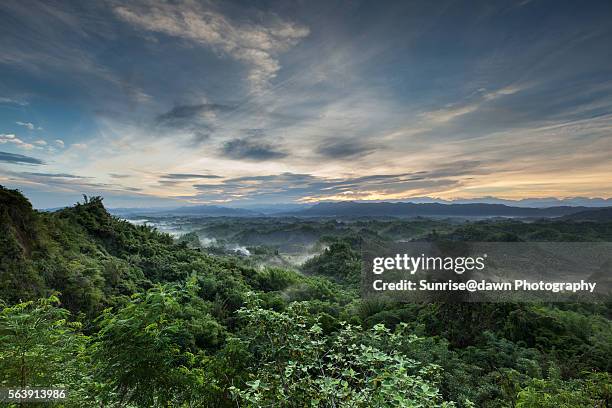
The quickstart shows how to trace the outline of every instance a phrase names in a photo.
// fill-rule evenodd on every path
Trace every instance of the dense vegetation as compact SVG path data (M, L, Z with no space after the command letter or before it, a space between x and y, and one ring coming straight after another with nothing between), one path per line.
M107 214L100 198L88 198L75 206L51 213L35 211L19 192L0 188L0 387L61 386L70 390L64 406L146 407L159 406L188 407L445 407L609 407L612 403L612 304L397 304L360 299L358 284L360 270L359 241L365 235L382 241L410 236L481 240L612 240L612 223L488 221L458 224L435 221L363 221L338 231L334 220L282 227L313 232L323 251L305 263L301 271L258 264L245 257L213 255L199 248L197 235L176 240L147 226L136 226ZM258 231L234 231L238 234L254 236ZM268 234L276 228L270 222Z

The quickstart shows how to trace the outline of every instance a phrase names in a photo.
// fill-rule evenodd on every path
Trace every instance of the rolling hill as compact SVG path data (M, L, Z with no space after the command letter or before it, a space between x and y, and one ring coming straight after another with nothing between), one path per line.
M501 204L484 204L480 203L470 204L412 203L394 202L361 203L355 202L336 202L332 203L320 203L310 208L291 213L295 216L311 217L309 216L330 217L411 217L421 216L440 217L559 217L588 210L588 207L577 207L563 206L544 208L513 207Z

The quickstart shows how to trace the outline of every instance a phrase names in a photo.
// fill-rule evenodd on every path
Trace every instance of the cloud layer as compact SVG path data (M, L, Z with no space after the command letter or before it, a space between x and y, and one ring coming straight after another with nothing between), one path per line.
M173 0L112 0L101 2L6 1L0 2L0 178L1 184L23 189L48 206L68 204L83 193L107 195L109 205L137 205L197 202L251 203L314 202L318 200L409 200L426 196L441 199L530 199L540 197L612 197L612 54L611 2L593 1L586 8L570 3L477 1L467 8L450 1L392 2L383 7L371 2L260 2Z

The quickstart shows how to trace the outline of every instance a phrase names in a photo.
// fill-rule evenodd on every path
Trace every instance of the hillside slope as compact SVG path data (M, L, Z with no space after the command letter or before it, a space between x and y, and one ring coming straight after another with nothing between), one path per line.
M183 281L194 272L199 272L204 276L214 274L216 279L235 279L235 291L246 292L249 286L244 282L245 276L253 276L254 271L240 266L228 259L214 258L174 243L171 237L146 226L136 226L110 215L103 206L102 199L98 197L87 199L82 203L50 213L36 211L20 192L0 187L0 298L8 303L47 296L56 291L61 292L63 306L74 312L93 314L110 305L116 304L136 292L150 288L154 283ZM215 297L215 293L210 292L207 296Z

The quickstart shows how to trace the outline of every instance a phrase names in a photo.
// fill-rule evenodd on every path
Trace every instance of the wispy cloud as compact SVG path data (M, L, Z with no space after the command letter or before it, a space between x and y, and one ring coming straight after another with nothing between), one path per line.
M197 147L205 143L210 140L211 136L217 129L220 114L231 112L235 108L226 104L205 103L191 104L176 105L168 111L162 114L157 115L155 119L155 124L161 137L168 137L168 134L173 135L176 131L185 132L190 135L189 144Z
M161 178L175 180L184 180L207 179L218 179L222 177L217 175L211 174L203 174L181 173L170 173L162 176Z
M278 159L286 157L288 154L282 151L268 143L250 139L248 138L235 138L224 143L221 150L223 155L229 158L239 160L243 160L262 161Z
M157 123L170 126L180 126L191 123L195 119L201 118L204 119L210 119L218 112L223 112L235 109L231 106L222 104L206 103L201 104L185 105L176 105L169 111L156 117Z
M70 174L64 173L50 173L30 172L23 172L18 174L25 176L29 176L42 177L51 178L72 179L85 179L90 177L87 177Z
M23 155L0 151L0 162L10 163L15 164L30 164L37 165L44 164L44 161L33 157Z
M10 104L25 107L23 106L28 106L29 104L27 101L5 97L0 97L0 104Z
M353 159L365 156L376 150L374 145L358 141L352 141L348 140L344 141L332 140L323 143L317 147L317 153L329 158L338 159Z
M118 192L129 193L133 193L142 191L139 187L123 186L115 184L103 183L95 181L93 177L76 175L69 173L22 172L4 170L0 168L0 175L8 178L13 183L19 183L30 187L35 186L39 187L50 188L54 191L80 193L86 192L96 194L114 194ZM24 159L22 155L15 160L31 160L29 161L22 161L22 163L35 164L43 164L39 160L35 163L30 161L37 159L30 158ZM0 162L2 159L2 154L0 151Z
M281 66L276 55L288 50L309 34L309 28L292 22L285 21L273 15L267 16L264 22L254 23L234 21L216 10L204 7L195 2L187 1L175 3L155 2L134 3L114 7L114 11L120 18L142 29L185 39L206 46L246 64L249 68L248 79L254 91L260 91L267 87L269 81L275 77Z
M321 177L310 174L288 172L272 175L232 178L213 183L198 183L193 186L199 193L191 199L210 202L229 200L234 201L274 202L281 200L303 202L330 200L405 199L421 196L425 192L445 191L461 185L463 176L487 174L491 171L486 164L475 161L460 161L442 166L429 171L394 174L382 174L353 177Z
M24 127L31 131L36 130L42 130L42 127L38 126L38 127L32 123L30 122L25 122L17 121L16 124Z
M128 174L123 174L113 173L109 173L109 176L115 179L123 179L128 178L131 176Z
M20 148L26 149L30 149L34 148L34 145L30 143L25 142L19 138L14 134L0 134L0 144L5 144L10 143L15 145Z
M114 70L96 55L87 44L91 44L94 37L99 40L112 37L113 20L99 16L105 12L102 4L87 4L82 3L77 6L65 3L52 3L40 1L28 4L21 2L2 2L0 6L3 16L3 28L10 34L2 36L1 44L3 51L0 55L0 64L15 67L33 77L44 80L68 77L73 84L77 83L91 95L112 91L109 95L118 100L120 95L126 95L132 101L143 103L150 100L150 96L145 92L125 74ZM29 106L29 102L14 98L3 97L0 102ZM39 89L31 89L32 94L37 94Z
M431 111L421 113L421 117L434 124L443 124L465 115L475 112L482 108L486 104L506 96L512 95L522 90L522 88L517 86L508 86L492 91L482 88L473 93L464 101L448 105L443 108Z

